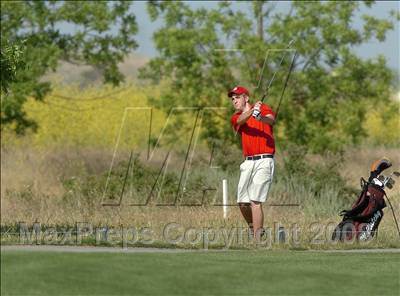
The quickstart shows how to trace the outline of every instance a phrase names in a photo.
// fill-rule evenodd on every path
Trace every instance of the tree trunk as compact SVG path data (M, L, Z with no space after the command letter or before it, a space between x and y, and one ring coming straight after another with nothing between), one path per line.
M264 40L263 27L263 22L262 7L261 8L261 12L259 16L258 15L257 26L258 35L261 40Z
M254 15L257 20L257 33L258 37L262 40L264 40L264 36L263 19L263 5L264 5L263 1L256 1L254 2L253 3Z

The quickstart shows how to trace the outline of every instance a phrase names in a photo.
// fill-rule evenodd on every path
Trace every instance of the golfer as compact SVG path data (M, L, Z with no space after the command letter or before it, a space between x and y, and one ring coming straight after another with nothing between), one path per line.
M275 119L275 114L269 106L259 101L254 104L250 103L249 93L247 89L241 86L235 86L228 94L236 111L231 118L231 123L236 133L241 134L242 148L244 159L240 166L240 177L238 185L237 201L241 212L256 240L258 241L263 230L263 221L264 217L263 213L262 204L266 201L271 184L274 172L274 160L275 146L273 132L273 127Z

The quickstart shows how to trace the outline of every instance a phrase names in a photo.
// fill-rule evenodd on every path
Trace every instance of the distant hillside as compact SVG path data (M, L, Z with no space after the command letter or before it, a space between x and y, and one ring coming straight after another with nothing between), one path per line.
M65 62L61 62L59 66L55 72L51 72L46 75L43 79L47 81L57 82L63 84L78 84L83 87L89 85L98 84L102 84L102 75L100 70L95 68L91 66L84 66L76 65L69 63ZM138 69L144 66L151 58L135 53L128 56L123 62L119 64L119 68L121 72L125 75L127 81L132 81L137 79Z

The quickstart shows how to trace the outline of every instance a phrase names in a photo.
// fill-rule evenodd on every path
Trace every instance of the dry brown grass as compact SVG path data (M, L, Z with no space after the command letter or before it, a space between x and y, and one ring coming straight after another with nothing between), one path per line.
M29 147L15 149L3 148L1 162L1 209L2 225L13 224L19 221L25 221L29 224L38 221L45 225L73 225L78 221L84 221L96 225L121 225L140 227L150 227L157 233L161 233L163 228L169 223L174 222L185 228L236 227L242 228L246 227L236 207L229 207L229 216L225 221L222 216L222 208L217 206L199 207L158 207L154 206L144 207L131 207L122 205L121 207L105 207L100 204L100 197L94 201L89 201L78 196L72 200L65 200L64 196L65 190L60 181L64 178L79 177L79 173L85 172L96 175L108 170L112 156L110 151L90 149L75 149L66 147L50 150L35 150ZM296 207L270 207L268 201L265 207L265 222L267 226L273 228L277 222L288 228L296 222L302 230L302 246L310 247L310 241L316 234L315 223L336 225L340 220L338 216L321 216L317 218L306 215L302 206ZM383 156L389 157L393 162L395 168L399 168L400 160L400 154L398 149L373 148L361 150L356 149L348 150L345 156L345 162L342 173L346 178L350 185L357 187L359 178L367 176L371 162ZM385 216L381 223L379 238L371 245L376 247L398 246L398 240L392 215L388 207L385 211ZM388 191L389 196L395 209L396 214L400 218L400 179L394 190ZM336 246L321 244L313 244L312 248L327 248ZM121 159L128 156L128 151L119 155ZM327 238L331 233L330 228L323 235Z

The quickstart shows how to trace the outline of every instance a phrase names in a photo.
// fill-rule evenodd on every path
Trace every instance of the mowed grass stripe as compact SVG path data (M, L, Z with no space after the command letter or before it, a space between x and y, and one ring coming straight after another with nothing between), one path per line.
M399 295L399 273L400 253L385 254L375 253L362 254L346 253L238 251L229 252L183 253L172 254L152 253L65 253L43 252L3 251L1 257L1 295L8 295Z

